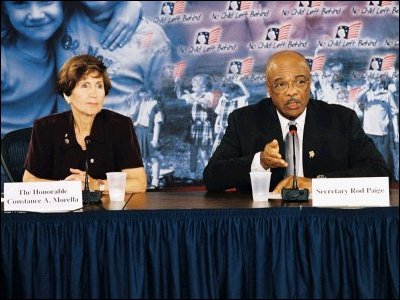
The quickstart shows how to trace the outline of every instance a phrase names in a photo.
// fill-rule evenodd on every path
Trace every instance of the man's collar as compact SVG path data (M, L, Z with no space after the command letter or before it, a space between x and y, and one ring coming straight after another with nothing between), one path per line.
M276 109L281 126L281 128L286 128L289 122L295 122L298 124L298 128L304 128L305 120L306 116L307 108L306 108L299 117L298 117L294 120L290 120L286 118L277 110Z

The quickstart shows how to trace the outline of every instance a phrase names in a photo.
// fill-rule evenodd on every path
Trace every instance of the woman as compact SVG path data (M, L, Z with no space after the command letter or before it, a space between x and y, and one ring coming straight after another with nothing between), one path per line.
M146 191L147 182L139 147L131 119L117 113L102 108L105 100L105 96L110 92L111 83L103 63L95 57L88 55L80 55L72 58L63 65L60 71L57 83L57 92L65 98L72 110L38 119L34 124L32 136L25 165L24 181L79 180L84 184L86 164L89 176L89 189L94 190L107 190L106 172L121 171L127 173L126 192L142 192Z

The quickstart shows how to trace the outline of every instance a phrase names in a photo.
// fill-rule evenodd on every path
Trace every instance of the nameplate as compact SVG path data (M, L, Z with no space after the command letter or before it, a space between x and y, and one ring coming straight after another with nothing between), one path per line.
M389 185L389 181L388 177L365 177L361 178L318 178L312 179L312 195L313 193L312 205L319 207L373 207L390 206Z
M69 211L75 210L83 207L82 198L81 181L53 181L49 182L4 183L4 211L18 211L23 212L27 211L32 212L46 212Z

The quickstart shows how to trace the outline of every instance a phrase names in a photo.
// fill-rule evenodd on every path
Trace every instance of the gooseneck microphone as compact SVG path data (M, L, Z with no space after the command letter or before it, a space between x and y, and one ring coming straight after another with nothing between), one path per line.
M86 204L90 204L99 203L101 200L101 195L102 195L101 191L90 191L89 186L89 177L88 172L89 168L88 159L89 155L88 154L89 150L89 146L91 142L90 136L86 136L84 140L85 140L86 147L85 162L85 176L84 189L82 192L83 203Z
M292 188L283 188L281 192L282 200L285 201L308 201L309 192L308 189L299 189L298 187L297 180L296 157L295 148L296 150L296 143L297 129L296 125L290 123L289 128L289 132L292 138L291 137L293 149L293 179Z
M289 133L290 133L292 137L293 153L293 167L294 171L293 176L293 180L292 189L298 189L297 182L297 176L296 161L296 157L295 148L296 150L295 143L295 135L297 135L297 129L296 125L292 124L290 124L289 129Z

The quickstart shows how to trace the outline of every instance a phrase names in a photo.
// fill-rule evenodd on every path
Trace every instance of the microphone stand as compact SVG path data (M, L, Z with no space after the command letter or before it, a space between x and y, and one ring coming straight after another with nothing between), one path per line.
M90 191L89 187L88 172L88 145L90 141L88 137L87 138L86 136L85 141L87 145L85 161L85 177L84 190L82 191L82 195L83 203L86 204L91 204L100 203L102 194L101 191Z
M297 179L296 160L295 149L295 134L297 134L297 129L290 131L292 136L293 154L293 160L294 168L293 181L292 188L283 188L281 192L282 200L285 201L301 202L308 201L309 194L309 190L307 189L300 189L298 188Z

